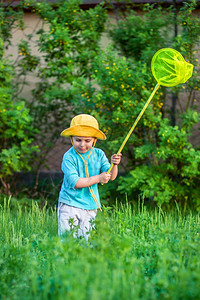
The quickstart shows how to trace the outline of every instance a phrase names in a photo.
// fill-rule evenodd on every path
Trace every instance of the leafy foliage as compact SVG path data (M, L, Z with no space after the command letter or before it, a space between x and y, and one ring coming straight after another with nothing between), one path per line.
M8 48L7 47L11 44L12 32L11 30L15 30L22 29L24 28L23 17L23 12L22 8L23 6L22 2L19 2L18 8L19 9L15 10L12 5L12 1L7 1L6 6L1 0L0 7L0 26L1 38L3 39L4 43L4 47Z
M11 178L14 172L18 172L22 170L30 170L30 160L32 157L33 152L37 151L37 146L31 145L34 131L32 125L31 126L32 119L30 116L29 110L25 107L25 103L21 101L15 101L13 100L11 91L12 87L11 83L13 75L13 69L9 62L2 59L0 62L0 76L1 80L0 85L0 95L1 99L0 106L0 171L1 191L7 194L11 194Z
M33 96L31 100L25 99L33 119L32 124L37 131L35 138L42 152L35 159L38 170L45 161L46 155L58 138L63 125L67 126L73 114L82 113L90 113L98 119L101 128L107 135L110 142L99 144L109 155L117 151L127 131L132 125L155 86L155 81L150 71L150 65L153 54L159 49L165 47L171 47L176 49L195 66L193 77L185 84L169 89L160 87L151 103L131 137L124 151L123 169L125 173L117 184L120 192L129 194L138 193L160 204L174 201L183 202L187 200L199 207L199 149L189 142L192 138L194 125L199 123L199 115L196 111L198 94L200 89L198 56L200 25L199 17L194 15L195 6L194 2L187 2L177 12L174 7L167 9L156 6L146 5L142 16L128 10L118 15L117 24L109 27L109 33L113 40L113 45L104 52L100 47L100 39L102 34L106 29L107 13L105 7L98 5L94 9L84 10L80 8L80 1L58 1L53 8L47 1L23 1L23 5L39 16L43 22L42 26L37 32L37 48L40 52L40 57L34 54L29 43L33 38L32 34L27 36L19 42L19 56L16 61L17 74L15 96L19 95L27 76L31 72L36 74L38 85L33 91ZM10 8L5 11L1 7L1 12L13 17L2 20L3 35L8 44L10 35L7 25L23 27L20 10L16 17ZM175 127L169 121L173 112L168 108L172 93L176 100ZM172 33L175 27L177 30L176 34ZM108 194L104 193L106 199Z
M158 133L159 139L157 145L149 143L136 149L136 157L144 161L142 165L137 167L128 174L130 175L125 178L121 179L121 185L119 186L119 190L124 190L128 193L137 188L144 196L154 200L160 205L168 202L173 199L182 204L189 199L189 201L199 208L199 179L200 171L199 167L200 163L200 151L194 148L187 140L188 134L184 127L179 128L178 126L173 127L169 125L169 120L164 119L160 126ZM197 112L195 117L199 116Z
M118 49L123 53L126 57L133 58L137 61L141 61L146 63L150 63L150 59L156 51L169 45L170 33L172 28L170 24L172 21L173 16L169 8L165 13L167 13L167 18L163 16L163 9L159 7L154 8L154 6L146 5L144 8L144 15L142 16L137 14L133 11L127 11L119 20L117 26L112 26L110 31L110 35Z

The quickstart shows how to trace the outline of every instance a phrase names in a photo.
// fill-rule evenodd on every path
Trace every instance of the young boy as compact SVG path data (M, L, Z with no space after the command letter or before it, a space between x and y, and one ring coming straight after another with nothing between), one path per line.
M97 185L99 183L106 184L109 180L113 180L117 177L118 171L118 165L121 159L121 154L117 155L115 154L111 156L111 161L114 165L110 174L106 173L110 167L110 163L102 150L94 147L97 140L98 139L106 140L105 134L100 130L97 120L90 115L84 114L80 114L73 118L71 122L70 127L61 132L61 136L71 137L72 147L63 155L62 170L64 174L64 178L59 195L58 212L58 227L59 235L62 235L65 231L69 231L73 226L78 226L78 237L83 236L87 241L89 236L89 232L92 228L91 221L95 219L97 212L97 208L101 209L101 207Z

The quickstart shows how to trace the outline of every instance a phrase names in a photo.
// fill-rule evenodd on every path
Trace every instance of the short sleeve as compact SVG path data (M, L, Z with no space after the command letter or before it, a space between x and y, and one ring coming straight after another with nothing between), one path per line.
M110 163L109 163L108 159L103 151L102 150L101 165L101 172L107 172L108 171L110 167Z
M65 184L71 188L75 188L75 186L80 177L79 177L78 173L78 169L74 160L70 157L65 157L64 155L61 168L64 174L64 178Z

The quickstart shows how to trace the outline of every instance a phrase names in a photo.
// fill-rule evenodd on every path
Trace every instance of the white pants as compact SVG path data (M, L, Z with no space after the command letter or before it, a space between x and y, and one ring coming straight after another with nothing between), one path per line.
M82 236L84 237L87 242L90 235L89 232L90 231L94 228L94 224L92 224L92 222L95 218L97 213L97 210L89 210L81 209L76 207L70 206L64 203L59 202L58 205L58 233L60 236L66 232L66 231L70 231L72 229L76 226L78 226L76 232L73 233L74 237L78 237Z

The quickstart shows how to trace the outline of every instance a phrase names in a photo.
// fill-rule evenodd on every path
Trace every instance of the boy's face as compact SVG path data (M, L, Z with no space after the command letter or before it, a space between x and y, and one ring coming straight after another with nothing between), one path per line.
M73 145L77 151L81 153L85 153L90 150L93 145L94 141L94 138L92 137L84 137L74 136L73 138L72 136L73 144Z

